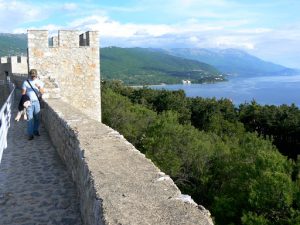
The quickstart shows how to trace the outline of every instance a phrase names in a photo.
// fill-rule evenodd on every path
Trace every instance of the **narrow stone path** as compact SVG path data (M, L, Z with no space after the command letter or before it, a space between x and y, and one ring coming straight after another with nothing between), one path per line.
M3 157L0 166L0 225L78 225L82 224L79 209L79 203L76 192L75 186L66 170L56 151L53 147L43 126L41 126L40 133L41 137L34 137L34 140L28 142L26 134L26 121L17 122L13 121L9 130L8 137L8 148L4 150ZM17 114L15 110L13 117Z

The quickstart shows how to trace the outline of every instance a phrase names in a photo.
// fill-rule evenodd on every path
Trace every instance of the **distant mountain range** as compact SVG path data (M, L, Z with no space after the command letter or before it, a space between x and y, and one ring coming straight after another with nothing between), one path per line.
M101 48L101 74L103 79L119 79L123 81L127 84L141 84L180 83L184 80L189 80L193 83L212 82L224 80L224 78L218 70L212 66L195 60L186 59L170 55L165 53L143 48L130 48L108 47L106 48Z
M178 56L184 58L196 60L212 65L222 72L230 75L237 76L265 76L288 75L292 75L299 74L299 70L289 68L276 64L262 60L243 51L236 49L204 49L198 48L194 49L186 48L176 48L174 49L164 50L160 49L159 51L167 53L171 55Z
M16 34L0 33L0 56L6 56L23 55L27 53L27 35L25 34Z
M183 80L189 79L192 83L222 81L225 74L230 79L231 76L266 76L289 75L300 74L299 70L289 68L269 62L264 61L243 51L236 49L201 49L197 48L193 49L189 48L159 49L106 47L101 49L101 74L103 79L118 79L123 81L127 84L148 84L171 83L179 83ZM0 56L19 55L24 55L27 51L27 34L8 34L0 33Z

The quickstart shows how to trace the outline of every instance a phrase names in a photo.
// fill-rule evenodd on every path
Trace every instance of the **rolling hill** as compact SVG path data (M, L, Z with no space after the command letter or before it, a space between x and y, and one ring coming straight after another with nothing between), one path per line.
M109 47L105 48L101 48L101 74L103 79L117 79L121 80L126 84L138 84L143 85L147 84L174 83L180 83L184 79L188 79L195 83L220 81L224 79L220 72L212 66L193 60L185 59L149 49L141 48L130 48Z
M0 56L6 56L23 55L27 53L27 35L25 34L16 34L0 33Z
M208 82L212 82L224 80L223 76L220 76L220 72L212 66L194 60L184 59L166 54L161 52L157 52L150 49L138 48L128 48L108 47L101 49L101 73L102 79L115 79L122 80L125 84L138 85L168 83L180 83L184 79L188 79L195 83ZM27 48L27 38L26 34L0 34L0 56L18 55L22 55L26 54Z

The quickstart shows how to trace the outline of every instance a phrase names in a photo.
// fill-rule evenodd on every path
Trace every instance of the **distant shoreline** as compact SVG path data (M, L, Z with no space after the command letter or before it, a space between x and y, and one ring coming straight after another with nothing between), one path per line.
M136 88L140 88L152 86L160 86L173 85L174 84L169 84L158 84L154 85L150 84L151 85L128 85L128 87ZM174 85L180 85L180 82L179 84L175 84Z
M140 85L126 85L126 86L134 88L140 88L152 86L162 86L177 85L188 86L192 85L207 84L216 84L222 82L228 82L228 80L221 80L223 81L210 82L194 83L185 84L181 83L174 83L170 84L164 83L160 84L156 84Z

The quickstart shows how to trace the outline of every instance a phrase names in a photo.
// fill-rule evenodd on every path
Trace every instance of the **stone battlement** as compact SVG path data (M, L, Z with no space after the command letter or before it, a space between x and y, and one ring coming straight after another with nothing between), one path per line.
M57 36L51 37L49 39L47 30L28 30L28 37L31 41L29 43L28 47L31 48L35 48L39 47L44 48L50 47L48 48L55 48L59 47L66 48L92 47L99 47L98 32L94 31L88 31L84 33L80 34L80 32L79 31L67 30L59 30Z
M21 74L28 73L28 66L27 57L25 56L7 56L5 57L0 57L0 80L6 80L7 78L7 76L12 76L12 74Z
M3 56L5 57L0 57L0 64L8 64L6 63L15 64L26 64L27 66L27 57L25 56Z
M0 64L3 64L8 63L8 58L10 57L0 57Z

